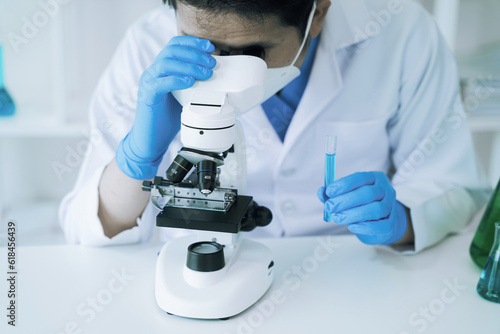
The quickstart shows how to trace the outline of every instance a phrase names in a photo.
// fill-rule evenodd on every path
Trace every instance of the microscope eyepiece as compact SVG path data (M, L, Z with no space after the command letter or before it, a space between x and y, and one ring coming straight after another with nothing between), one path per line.
M216 186L217 172L217 164L213 161L207 160L203 160L198 163L197 167L198 171L197 173L198 177L198 186L201 193L205 195L208 195L212 193Z

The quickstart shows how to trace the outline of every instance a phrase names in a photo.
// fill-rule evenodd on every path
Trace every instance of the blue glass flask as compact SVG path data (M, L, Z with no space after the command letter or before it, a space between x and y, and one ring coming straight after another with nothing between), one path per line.
M4 82L3 51L1 44L0 47L0 116L12 116L15 111L15 106L14 102L12 98L6 89Z

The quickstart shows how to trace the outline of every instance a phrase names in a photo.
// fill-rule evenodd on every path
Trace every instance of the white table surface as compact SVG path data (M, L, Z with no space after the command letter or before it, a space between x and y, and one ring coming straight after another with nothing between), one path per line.
M73 333L220 333L385 333L405 334L410 333L500 333L500 305L480 299L475 290L480 271L471 261L467 250L473 235L469 233L449 237L439 245L414 256L400 256L362 244L354 236L339 236L312 238L266 239L259 240L269 246L275 257L275 280L267 294L253 307L228 321L187 319L168 315L157 307L154 296L154 277L157 254L162 245L155 243L103 248L72 246L18 247L17 328L6 325L7 288L6 280L2 279L0 284L1 306L1 333L46 334ZM103 303L93 319L85 311L91 310L87 298L99 298ZM134 277L121 286L114 278L113 270ZM321 250L315 255L315 251L325 243L335 244L331 255ZM6 248L0 249L2 266L7 273ZM458 283L458 291L449 290L448 285ZM302 278L293 272L293 267L300 268ZM115 293L110 292L109 283L114 284ZM427 319L422 315L427 309Z

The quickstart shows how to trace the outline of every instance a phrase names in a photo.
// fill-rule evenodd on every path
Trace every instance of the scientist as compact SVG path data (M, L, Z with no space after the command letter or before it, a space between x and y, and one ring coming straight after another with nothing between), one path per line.
M448 234L462 229L488 198L488 187L476 164L471 136L461 104L455 62L433 20L418 4L408 0L289 0L277 1L255 0L168 0L168 5L149 13L130 28L100 80L90 106L90 124L103 140L89 148L73 191L64 198L60 208L60 220L69 242L91 245L107 245L145 241L151 238L158 210L149 202L149 193L140 191L142 181L164 173L180 147L179 132L181 107L169 92L189 88L196 81L210 78L216 62L212 55L246 54L261 57L274 72L290 74L293 66L300 68L300 75L272 82L267 88L271 98L239 117L246 135L248 170L248 192L258 203L271 209L275 218L269 226L249 232L254 236L269 237L354 233L362 242L402 252L417 252L438 242ZM337 181L326 188L322 188L326 135L336 135L338 139L337 162ZM160 229L162 240L191 232L172 229ZM334 213L334 224L322 221L323 210Z

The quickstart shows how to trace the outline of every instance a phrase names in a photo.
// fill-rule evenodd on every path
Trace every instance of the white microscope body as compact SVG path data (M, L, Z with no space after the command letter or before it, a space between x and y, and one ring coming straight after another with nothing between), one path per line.
M164 245L158 256L156 271L155 293L158 306L168 313L184 317L204 319L225 319L240 313L252 305L264 295L272 283L274 264L270 250L262 244L244 239L240 232L267 225L272 219L271 211L255 204L250 196L244 196L246 182L246 156L244 148L244 137L236 122L236 117L262 101L267 67L265 62L258 57L244 56L216 57L217 61L213 77L206 81L197 81L192 88L172 93L183 106L181 121L181 140L184 147L167 171L167 180L156 178L154 182L144 182L143 189L152 192L152 202L162 211L157 218L157 226L192 229L197 230L197 234L172 240Z

